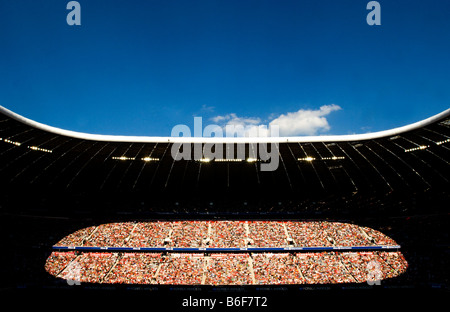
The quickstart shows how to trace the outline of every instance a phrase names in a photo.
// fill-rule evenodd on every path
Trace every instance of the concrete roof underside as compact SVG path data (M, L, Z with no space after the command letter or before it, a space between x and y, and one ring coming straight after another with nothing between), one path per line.
M283 200L311 203L353 198L367 198L400 194L406 198L412 194L447 193L450 186L450 110L411 125L372 134L345 136L301 137L277 138L276 153L280 162L274 171L261 171L264 160L248 161L257 142L267 142L265 138L221 141L236 151L241 145L246 153L244 159L239 161L174 160L172 153L174 145L180 142L173 138L106 136L91 135L62 130L34 122L0 106L0 185L9 200L22 194L43 198L66 196L73 196L78 200L100 201L106 198L131 202L137 205L150 202L176 205L169 209L175 209L185 201L196 199L204 200L207 206L219 201L238 201L244 204L248 201L265 199L270 205ZM205 148L209 141L204 139L184 140L185 146Z

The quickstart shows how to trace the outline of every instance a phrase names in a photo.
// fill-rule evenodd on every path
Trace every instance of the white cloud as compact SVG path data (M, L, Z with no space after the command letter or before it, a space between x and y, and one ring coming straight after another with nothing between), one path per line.
M315 135L320 132L330 131L330 126L326 118L331 113L341 109L339 105L332 104L322 106L316 110L306 109L308 110L301 109L296 112L290 112L276 116L272 114L268 124L262 124L262 119L255 117L238 117L236 114L232 113L226 115L213 117L211 120L225 129L225 136L268 136L269 132L268 127L275 125L279 127L279 136L285 136L308 135Z
M321 106L319 110L305 110L301 109L296 112L291 112L281 115L270 122L270 125L279 125L280 136L309 135L316 135L318 132L329 131L330 127L326 118L330 113L341 109L341 107L334 104Z

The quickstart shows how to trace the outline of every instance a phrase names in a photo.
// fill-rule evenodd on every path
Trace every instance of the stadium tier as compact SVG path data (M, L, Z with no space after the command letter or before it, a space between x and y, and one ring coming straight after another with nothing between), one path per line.
M401 248L394 240L376 230L351 224L335 222L268 221L188 221L162 222L157 221L153 222L130 222L103 224L82 229L66 236L53 246L53 249L94 250L116 250L120 247L122 251L141 250L150 250L163 247L168 250L181 250L185 248L212 251L216 249L239 249L243 250L272 249L313 250L330 248L341 249L348 247L382 247Z
M68 280L90 282L140 284L201 284L206 285L299 284L310 284L366 282L369 275L373 271L370 265L376 266L379 281L397 276L406 271L407 263L394 240L375 230L337 222L221 221L191 221L161 222L112 223L81 229L65 237L53 246L54 250L47 260L46 269L50 274ZM300 251L315 253L293 253ZM157 251L165 251L164 256ZM324 252L331 249L335 252ZM242 243L236 247L237 241Z
M180 254L174 253L167 255L156 253L102 253L90 252L79 254L72 252L53 252L46 262L46 270L51 274L73 283L82 282L112 284L116 283L127 284L216 285L269 285L292 284L324 284L380 282L387 279L396 277L406 271L407 264L401 252L348 252L294 253L220 254Z

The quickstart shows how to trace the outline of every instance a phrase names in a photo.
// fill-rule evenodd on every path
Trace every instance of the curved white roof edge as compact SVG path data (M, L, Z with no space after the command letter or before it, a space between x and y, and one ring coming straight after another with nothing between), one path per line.
M146 143L160 143L164 142L175 143L276 143L297 142L301 143L314 142L329 142L358 141L374 139L393 136L426 126L450 115L450 108L440 113L426 119L405 126L377 132L361 134L341 135L300 136L284 137L163 137L141 136L131 136L111 135L91 134L61 129L40 123L27 118L13 112L0 105L0 112L22 123L37 129L64 136L86 140L115 142Z

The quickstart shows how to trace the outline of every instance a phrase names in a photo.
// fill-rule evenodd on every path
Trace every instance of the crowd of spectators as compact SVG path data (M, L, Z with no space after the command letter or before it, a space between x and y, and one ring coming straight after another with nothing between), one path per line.
M142 284L150 284L154 282L154 278L161 260L161 254L157 253L125 253L120 258L108 274L104 277L103 282L108 283Z
M344 265L351 273L356 282L360 283L368 280L368 272L367 268L369 263L374 260L374 253L367 253L363 252L359 253L353 252L345 253L340 254L339 259Z
M351 283L355 281L351 274L349 269L337 258L335 253L324 253L316 253L297 256L299 268L306 280L310 284L318 284L341 283Z
M69 263L74 259L76 258L76 256L75 252L61 252L53 251L47 260L45 266L45 270L52 275L57 276L62 270L66 268Z
M191 285L239 285L310 284L361 283L376 279L382 280L398 276L406 271L408 264L400 252L329 252L307 253L249 253L231 254L219 253L210 255L186 253L179 254L175 253L164 255L160 253L98 253L90 252L77 255L72 252L53 252L46 262L46 270L51 274L61 278L93 283L150 284Z
M321 225L325 222L318 221L314 222L305 222L301 221L299 222L289 221L285 223L289 234L295 246L309 247L326 246L332 246L332 242L328 238L327 234L325 232L323 225Z
M170 237L171 246L176 247L185 248L189 247L196 248L203 247L203 242L207 239L208 233L208 223L204 221L177 221L172 224L172 231Z
M90 237L85 240L84 246L107 247L121 247L125 245L125 241L131 233L132 230L135 225L134 223L122 222L117 223L103 224L97 227L90 236Z
M320 224L324 231L326 236L330 238L334 245L339 246L358 246L373 245L368 239L367 234L363 232L359 226L353 224L337 222L321 222Z
M253 267L256 284L304 284L305 280L297 266L295 257L287 253L281 253L279 254L253 254Z
M208 243L208 247L215 248L239 248L246 247L247 243L247 232L244 221L217 221L215 222L210 222L211 228Z
M397 245L395 241L377 230L348 223L321 221L184 221L164 222L157 221L153 222L131 222L103 224L96 227L90 227L75 232L63 238L56 245L63 246L129 247L175 247L186 248L211 247L220 248L243 247L285 247L290 246L303 247L348 246Z
M246 285L253 284L253 280L249 263L249 256L246 254L217 254L207 259L205 271L205 284L210 285Z
M372 244L379 245L396 245L396 243L393 239L382 233L381 232L368 227L361 227L361 230L365 232L370 238L370 241L374 243Z
M200 285L202 282L204 267L203 257L199 254L173 254L173 255L166 257L162 263L156 279L156 284L172 284L195 285Z
M255 247L284 247L288 246L286 231L283 223L275 221L249 221L248 223L250 244Z
M73 233L69 234L59 241L57 245L62 246L82 246L84 245L86 240L92 233L92 232L96 230L97 226L92 226L78 230Z
M61 278L80 282L101 283L106 274L109 272L120 255L117 253L89 252L79 255L68 264L65 268L59 275Z
M381 268L382 272L382 276L385 278L392 278L401 273L405 272L407 268L407 264L405 259L403 255L399 252L395 253L389 253L385 252L383 253L379 253L380 263L384 263L387 265L382 265Z
M165 239L169 236L170 232L171 226L170 222L137 222L136 226L129 237L126 242L126 246L133 247L164 247L165 243Z

